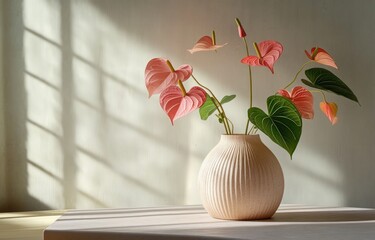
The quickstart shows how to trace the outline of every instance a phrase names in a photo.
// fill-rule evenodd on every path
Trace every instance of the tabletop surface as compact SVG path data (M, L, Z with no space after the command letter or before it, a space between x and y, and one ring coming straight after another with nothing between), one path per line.
M0 213L0 240L43 240L43 230L51 224L63 214L64 210L49 210L47 211L40 211L18 212L4 212Z
M52 240L68 239L73 240L129 239L207 239L295 239L315 239L326 240L338 239L342 240L351 239L359 240L364 239L375 239L375 209L312 207L297 205L282 205L272 219L252 221L230 221L211 218L201 206L188 206L155 208L121 209L75 210L66 212L56 221L45 230L43 239Z

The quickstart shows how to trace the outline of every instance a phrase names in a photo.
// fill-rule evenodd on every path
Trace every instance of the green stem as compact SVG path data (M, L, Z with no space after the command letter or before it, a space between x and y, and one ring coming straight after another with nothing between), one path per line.
M293 80L287 85L282 89L286 89L290 86L296 81L298 76L304 68L305 66L312 62L313 61L309 61L305 63L304 63L296 74Z
M252 78L251 66L249 64L248 68L249 78L249 89L250 97L249 95L250 103L250 109L252 106L253 89ZM243 39L245 45L246 51L247 56L249 56L249 51L248 44L245 36ZM246 134L248 133L248 129L250 121L248 117L248 119L246 124L245 133Z
M223 123L227 134L232 134L228 121L228 118L227 118L224 110L221 104L211 90L207 87L201 84L194 76L195 75L191 75L194 80L198 85L207 90L213 99L215 106L218 111L223 117Z
M317 93L321 93L325 102L327 102L326 97L323 91L319 90L308 90L312 93L315 93L313 92Z
M248 65L249 79L250 87L249 92L250 90L250 109L252 106L252 76L251 67L252 66ZM246 39L246 37L243 38L246 49L246 53L248 57L249 55L249 50L248 45Z
M235 132L234 131L234 125L232 121L228 118L227 118L230 124L231 124L232 130L231 128L231 133Z

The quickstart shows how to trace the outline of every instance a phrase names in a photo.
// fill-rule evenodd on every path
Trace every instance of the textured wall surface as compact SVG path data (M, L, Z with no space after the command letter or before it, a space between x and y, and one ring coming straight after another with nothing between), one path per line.
M375 207L374 142L375 127L372 123L375 116L374 51L375 32L370 30L375 20L375 1L324 0L286 1L267 0L251 1L208 0L204 1L163 0L91 1L4 0L5 34L5 85L8 192L11 209L122 207L186 204L199 203L197 176L202 159L218 141L223 130L214 118L204 122L200 120L197 112L176 121L173 127L159 105L158 97L148 98L144 83L144 68L152 57L167 57L176 67L187 62L193 66L195 76L220 96L236 93L238 98L227 105L227 113L235 124L237 132L244 132L248 102L247 68L239 62L245 52L233 18L239 17L247 30L249 42L275 39L284 45L284 53L276 64L274 76L265 68L254 68L254 104L264 109L266 97L287 84L306 59L304 50L319 45L331 53L340 68L337 73L359 97L362 107L338 96L329 95L329 100L339 104L339 123L332 127L318 107L322 97L315 94L315 120L305 121L301 141L291 162L287 153L261 135L264 142L279 158L286 178L284 203ZM209 34L212 30L216 30L218 43L229 43L217 52L191 54L187 52L199 37ZM186 84L190 87L194 84L190 79Z
M3 34L3 1L0 1L0 211L6 208L6 202L7 204L6 198L7 194L6 193L6 169L5 146L5 140L4 142L5 135L4 112L4 90L3 67L3 39L4 41Z

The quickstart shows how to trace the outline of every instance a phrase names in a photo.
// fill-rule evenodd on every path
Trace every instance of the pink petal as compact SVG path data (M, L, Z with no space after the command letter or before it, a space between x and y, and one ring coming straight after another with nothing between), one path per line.
M325 102L325 101L320 103L320 108L324 114L328 117L329 120L332 124L333 125L337 123L338 119L337 116L336 118L338 108L336 104L333 102Z
M284 89L280 89L279 91L278 89L278 93L282 96L291 100L292 99L290 93L288 91Z
M301 86L294 87L291 93L283 89L278 91L280 95L289 99L292 101L300 113L302 118L308 119L312 119L314 117L313 102L313 96L310 91L309 91Z
M302 118L309 119L313 119L314 115L313 102L313 96L310 91L309 91L301 86L294 87L291 94L293 103L294 103L301 114Z
M305 53L308 58L312 60L313 60L312 56L311 55L308 51L305 50ZM314 47L313 49L315 49Z
M241 60L241 64L242 63L252 66L264 66L261 63L261 59L257 58L259 57L253 56L248 56L244 58Z
M226 45L228 43L226 43L222 45L213 45L213 41L211 37L209 36L203 36L203 37L199 39L197 43L195 44L193 48L188 50L191 54L196 53L194 52L205 51L212 51L222 47Z
M146 88L148 89L149 97L155 94L161 93L165 89L172 85L176 85L179 79L183 81L187 80L191 75L193 70L190 65L181 65L173 73L167 63L167 59L159 58L155 58L150 60L147 65L145 71L145 80Z
M171 121L173 126L175 120L183 116L184 116L198 108L202 106L206 99L206 93L203 89L199 87L195 87L191 88L189 92L184 96L180 88L176 86L171 86L166 89L160 94L160 104L163 109L167 114Z
M313 60L312 57L314 56L312 56L305 51L306 55L311 59L316 62L325 65L330 66L334 68L338 69L338 68L332 57L323 49L322 48L318 48L318 51ZM315 47L311 49L311 53L312 55L316 48Z
M261 56L260 58L256 56L248 56L242 59L241 62L245 64L247 64L251 66L265 66L269 68L272 73L274 73L274 71L273 67L275 63L281 55L283 50L283 48L281 44L275 41L267 40L269 41L264 41L258 44L259 51Z
M263 65L268 67L271 71L273 73L274 73L273 68L273 66L278 59L281 55L283 51L283 46L278 42L270 40L266 40L268 41L264 41L258 44L258 47L261 55L264 61Z

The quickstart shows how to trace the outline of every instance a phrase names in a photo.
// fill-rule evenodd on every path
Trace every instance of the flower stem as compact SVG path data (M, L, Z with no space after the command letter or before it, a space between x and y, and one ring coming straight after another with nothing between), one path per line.
M312 93L321 93L325 102L327 102L326 97L323 91L321 90L308 90Z
M250 104L249 106L251 109L252 105L253 90L252 81L252 76L251 67L249 64L248 68L249 78L249 94ZM249 56L249 51L248 44L245 36L243 39L245 45L246 51L246 56ZM248 132L249 125L250 121L249 118L246 119L248 119L246 124L245 133L246 135Z
M207 87L201 84L194 76L195 75L191 75L195 82L200 86L205 89L206 89L213 99L213 102L216 108L221 115L222 115L223 119L223 124L225 128L227 134L231 134L234 132L232 132L229 124L228 119L226 116L225 112L221 104L211 90Z
M234 131L234 125L232 121L228 118L227 118L229 122L231 125L231 133L235 132Z
M287 85L282 89L286 89L290 86L296 81L298 76L305 67L307 65L313 61L309 61L304 63L296 74L293 80Z

